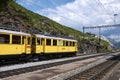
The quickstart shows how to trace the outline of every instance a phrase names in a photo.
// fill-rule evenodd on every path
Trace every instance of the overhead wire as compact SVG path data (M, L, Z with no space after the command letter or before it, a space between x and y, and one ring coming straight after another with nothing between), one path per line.
M101 8L104 9L105 12L109 16L109 18L114 21L114 19L112 18L111 14L108 12L108 10L104 7L103 3L100 0L98 0L99 3L97 3L100 7ZM52 3L57 4L55 2ZM89 7L93 8L92 6ZM53 1L53 0L52 0ZM100 3L100 4L99 4ZM70 11L70 10L69 11Z
M91 9L93 10L93 8L96 12L97 11L95 7L94 7L90 4L88 4ZM90 0L86 0L88 1Z
M105 8L103 3L99 0L97 1L95 0L96 4L97 3L100 8L104 9L105 13L109 16L110 19L114 21L113 17L112 19L113 13L111 17L111 15L106 8ZM107 34L107 31L111 31L110 30L106 30L106 32ZM115 33L114 30L113 32ZM109 26L109 25L108 24L108 26ZM112 26L113 26L113 25L112 24ZM98 26L97 27L98 29ZM94 27L93 26L93 28L94 28ZM101 33L101 35L102 35L102 34Z
M110 13L109 14L107 10L104 6L103 3L99 0L95 1L97 0L94 1L97 3L100 8L104 9L105 12L114 23L114 20Z

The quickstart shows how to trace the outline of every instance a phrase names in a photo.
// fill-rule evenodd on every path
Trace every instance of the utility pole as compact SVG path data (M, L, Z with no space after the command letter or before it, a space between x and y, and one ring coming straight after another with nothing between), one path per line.
M100 33L101 29L99 26L99 44L100 46L101 38Z
M85 40L84 42L85 38L85 27L83 25L83 36L82 40L83 46L83 54L85 51Z
M98 51L100 52L101 40L101 34L100 36L101 27L99 27L99 46Z
M83 25L83 42L84 40L85 34L84 30L85 30Z

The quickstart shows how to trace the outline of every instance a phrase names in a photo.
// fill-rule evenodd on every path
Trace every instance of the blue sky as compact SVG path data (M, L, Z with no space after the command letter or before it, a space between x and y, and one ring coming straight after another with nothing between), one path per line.
M70 2L73 2L75 0L17 0L16 2L20 4L30 10L34 12L36 12L36 10L41 10L47 8L55 9L57 6L64 5ZM56 4L57 3L59 4ZM38 9L38 7L39 7L39 8Z
M118 14L115 19L116 19L116 23L119 23L120 21L120 0L17 0L17 4L18 3L28 9L34 12L44 16L48 17L53 20L63 25L65 25L72 28L82 31L82 27L84 26L88 26L103 25L114 24L114 14ZM118 33L115 33L114 29L118 30L115 28L106 28L108 29L104 29L100 30L102 31L101 33L107 34L107 37L114 37L113 34L118 36L118 38L120 34L116 31ZM91 30L89 31L94 32L98 33L98 30ZM109 32L109 36L108 34Z

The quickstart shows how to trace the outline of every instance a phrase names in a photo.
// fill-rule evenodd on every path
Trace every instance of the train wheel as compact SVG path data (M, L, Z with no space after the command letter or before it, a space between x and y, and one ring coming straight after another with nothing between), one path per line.
M33 62L39 61L39 57L37 55L33 55L29 60Z

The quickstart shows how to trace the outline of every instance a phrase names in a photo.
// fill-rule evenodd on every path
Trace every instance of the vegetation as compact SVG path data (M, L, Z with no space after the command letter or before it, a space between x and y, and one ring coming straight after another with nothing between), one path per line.
M16 0L0 0L0 10L2 10L6 9L9 3L14 1Z

